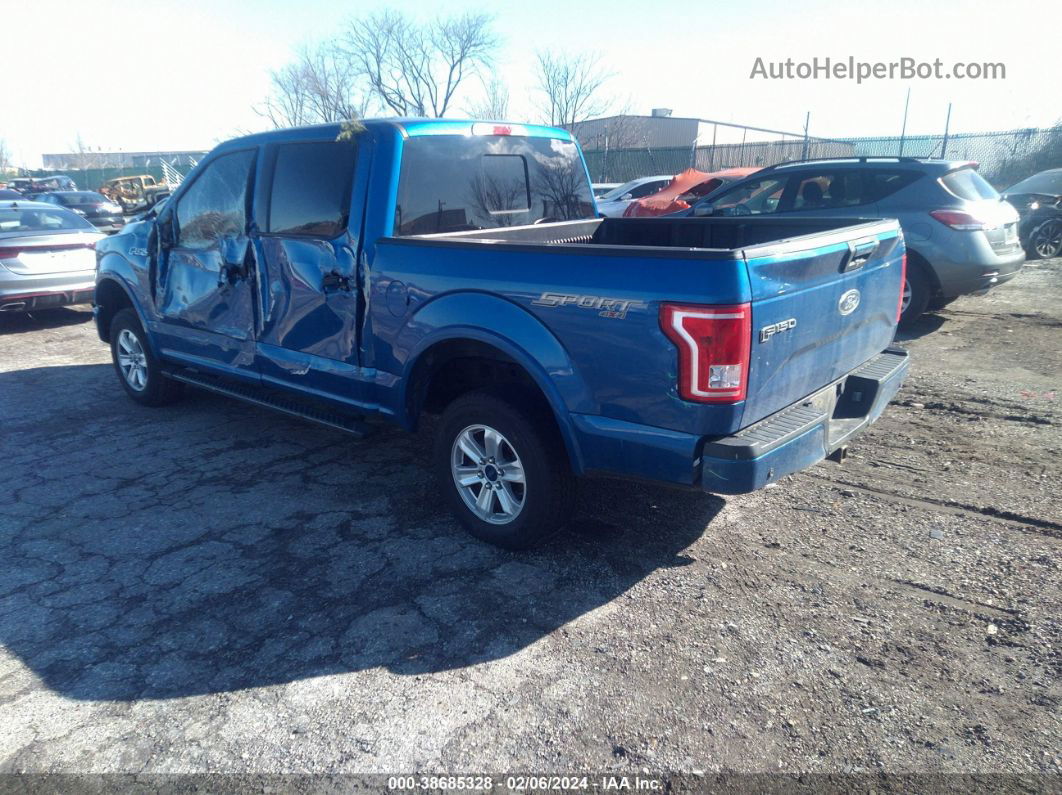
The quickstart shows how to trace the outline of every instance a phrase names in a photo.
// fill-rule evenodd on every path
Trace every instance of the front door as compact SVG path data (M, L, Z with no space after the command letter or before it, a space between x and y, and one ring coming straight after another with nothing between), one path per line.
M165 356L193 365L200 365L239 375L254 374L254 343L256 279L254 253L248 237L249 191L257 152L252 149L224 154L212 159L164 212L159 222L160 249L156 277L156 304L160 319L156 332Z

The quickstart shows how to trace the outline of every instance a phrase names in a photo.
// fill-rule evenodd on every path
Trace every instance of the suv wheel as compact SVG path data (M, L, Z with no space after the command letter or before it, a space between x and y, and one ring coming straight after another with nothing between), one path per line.
M112 359L120 381L127 394L135 401L143 405L158 406L172 402L180 396L183 390L182 384L164 376L146 341L146 336L134 309L126 308L117 312L111 322L110 333Z
M901 304L900 326L909 325L925 312L929 305L932 291L932 285L928 276L920 265L912 263L909 259Z
M549 415L484 392L474 392L458 398L447 407L440 422L433 457L437 480L455 516L471 534L487 542L510 549L527 549L550 537L566 520L574 503L574 481L567 455Z
M1062 220L1052 219L1045 222L1035 229L1030 238L1030 247L1037 257L1045 259L1056 257L1062 252Z

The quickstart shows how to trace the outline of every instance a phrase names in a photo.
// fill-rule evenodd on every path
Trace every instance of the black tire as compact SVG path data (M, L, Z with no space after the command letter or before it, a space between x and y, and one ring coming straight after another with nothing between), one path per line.
M909 303L900 316L899 327L906 327L918 319L927 309L932 296L933 286L931 279L920 264L909 260L906 274L907 284L911 291L911 297Z
M110 342L113 362L119 381L129 397L139 404L147 406L161 406L173 402L183 394L183 384L165 377L147 342L145 333L135 311L130 308L125 308L116 313L112 319L110 329ZM138 379L128 375L119 358L119 349L121 345L123 355L129 357L126 349L132 343L128 336L123 336L123 332L133 335L139 347L139 353L133 346L132 353L137 358L142 357L140 370L143 377L142 385L138 388L134 383Z
M1028 255L1043 259L1058 257L1062 252L1062 219L1054 218L1042 223L1029 235Z
M553 535L570 516L575 497L575 481L565 449L551 417L546 410L526 405L513 396L501 396L486 392L472 392L457 398L444 411L436 433L433 456L433 466L439 486L456 518L475 537L503 548L518 550L531 548ZM496 431L503 437L498 447L501 476L489 465L482 467L479 481L462 490L455 480L453 456L463 456L466 463L473 460L465 454L456 452L459 437L468 430L475 437L480 426ZM490 507L483 510L496 513L496 524L482 518L464 501L482 494L488 483L491 489L502 489L508 498L520 496L520 508L511 519L505 519L500 495L486 497ZM524 484L505 482L504 463L514 458L522 463ZM516 501L509 499L510 508Z

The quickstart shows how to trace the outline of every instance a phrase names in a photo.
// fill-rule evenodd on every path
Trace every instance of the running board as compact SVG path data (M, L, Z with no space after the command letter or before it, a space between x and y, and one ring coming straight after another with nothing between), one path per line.
M305 405L294 400L286 399L253 387L223 382L211 377L186 370L165 371L167 377L211 392L236 399L350 434L359 438L365 438L370 432L370 428L360 417L334 412Z

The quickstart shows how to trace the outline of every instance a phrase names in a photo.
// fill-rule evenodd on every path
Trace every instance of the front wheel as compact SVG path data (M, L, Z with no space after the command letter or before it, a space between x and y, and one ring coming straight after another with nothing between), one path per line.
M127 394L135 401L143 405L152 406L164 405L177 399L182 393L183 384L165 377L147 342L145 333L134 310L127 308L119 311L111 321L110 334L112 360L120 381Z
M461 397L448 406L440 422L434 450L434 468L439 485L456 517L471 534L482 540L509 549L528 549L554 534L568 517L574 502L574 480L565 450L550 416L543 410L536 410L485 392L474 392Z
M1045 222L1035 229L1029 238L1030 248L1038 258L1047 259L1057 257L1062 253L1062 219L1053 219Z

